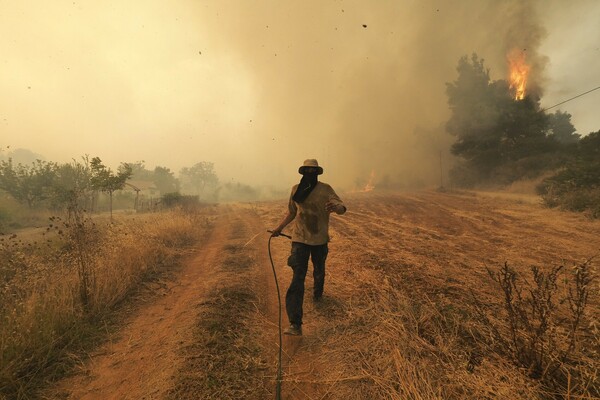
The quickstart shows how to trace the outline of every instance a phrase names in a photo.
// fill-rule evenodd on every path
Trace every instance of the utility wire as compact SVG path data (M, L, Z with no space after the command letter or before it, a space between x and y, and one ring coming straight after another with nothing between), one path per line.
M600 86L597 87L590 90L568 99L552 106L543 109L540 111L545 111L553 108L568 102L582 96L594 91L598 89L600 89Z

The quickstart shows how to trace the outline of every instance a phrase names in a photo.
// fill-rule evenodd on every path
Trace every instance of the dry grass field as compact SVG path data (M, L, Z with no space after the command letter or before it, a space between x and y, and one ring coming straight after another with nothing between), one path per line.
M344 216L332 216L330 249L324 298L318 304L305 297L304 337L284 337L282 399L591 399L600 396L599 282L596 277L599 258L577 268L600 252L600 225L582 215L545 209L533 201L487 193L381 192L341 194L349 209ZM92 348L67 348L79 362L63 380L50 377L33 389L25 390L15 398L76 399L263 399L274 398L278 347L277 296L267 252L268 229L275 227L285 214L286 200L273 202L228 204L211 209L210 228L197 230L189 247L164 242L165 246L188 255L168 279L150 285L154 288L139 306L117 311L123 322L118 328L104 333L103 344ZM291 278L291 269L285 265L291 243L282 237L272 239L272 252L283 297ZM194 232L189 219L163 220L172 230ZM508 292L501 287L500 271L507 264L513 280ZM158 231L137 242L136 248L153 243L151 237L167 238ZM115 244L111 254L118 258L129 257ZM19 332L3 332L2 343ZM309 267L307 294L313 284ZM538 266L541 272L534 276L530 266ZM120 271L116 262L109 275ZM552 270L562 265L554 280Z
M192 251L190 247L203 238L210 229L213 207L208 207L193 214L177 211L158 214L128 215L116 218L112 224L104 215L75 222L56 216L46 221L47 228L29 228L14 234L0 236L0 398L37 398L39 389L83 362L82 358L94 345L103 341L107 333L114 328L116 310L120 310L132 296L154 291L161 286L161 282L176 271L182 257ZM82 297L82 274L85 274L86 290Z
M415 193L359 193L346 196L349 211L343 217L333 216L328 271L327 296L321 305L308 304L306 332L300 349L287 363L288 388L299 398L481 399L486 398L597 398L600 383L598 379L600 340L597 324L599 316L598 279L590 285L586 312L577 335L577 345L566 358L571 366L562 365L549 354L544 366L559 364L551 377L548 370L542 379L526 369L500 339L510 339L503 292L486 270L498 271L506 262L519 273L524 286L524 298L533 285L530 266L539 266L545 271L559 265L565 265L554 297L556 317L543 345L563 349L565 344L554 341L566 338L566 302L559 304L567 294L563 278L572 278L573 267L600 253L600 224L577 214L547 210L520 198L471 193L442 193L424 191ZM259 214L274 227L278 218L269 204L259 206ZM288 243L278 243L279 264L284 262ZM597 271L598 258L590 269Z

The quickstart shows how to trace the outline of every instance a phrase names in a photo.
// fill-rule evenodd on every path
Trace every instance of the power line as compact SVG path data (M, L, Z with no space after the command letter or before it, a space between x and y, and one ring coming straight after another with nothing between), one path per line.
M600 89L600 86L597 87L590 90L568 99L552 106L543 109L540 111L545 111L563 104L582 96L594 91L598 89Z

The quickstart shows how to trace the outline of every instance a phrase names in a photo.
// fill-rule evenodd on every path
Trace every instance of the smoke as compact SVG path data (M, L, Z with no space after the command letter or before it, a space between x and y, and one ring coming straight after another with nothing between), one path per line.
M210 4L208 13L218 16L209 30L217 29L222 33L220 45L230 47L234 43L237 60L248 68L261 94L256 107L257 116L253 120L258 132L253 138L262 146L259 152L270 164L262 172L271 179L292 180L298 165L306 158L317 157L326 169L325 178L352 188L367 180L371 171L400 184L438 183L440 179L440 154L447 167L451 159L448 150L452 140L441 127L448 117L444 83L455 79L457 61L463 55L476 52L485 60L494 80L507 77L506 53L515 47L523 49L532 65L533 84L540 94L545 58L537 52L545 34L532 2L515 1L442 1L426 0L406 2L386 1L365 3L357 1L284 3L256 2L222 6L222 2Z
M0 77L2 119L3 143L45 152L46 159L67 161L85 154L99 155L109 166L125 161L145 160L150 169L159 164L175 171L200 161L214 162L220 181L286 187L299 179L297 168L307 158L317 158L326 171L322 178L336 187L352 188L367 182L373 169L377 178L401 185L439 184L440 166L447 171L452 160L448 150L453 140L442 128L449 115L444 83L455 80L458 58L476 51L490 69L492 79L507 78L506 54L515 47L524 50L531 65L530 86L541 96L547 59L539 50L545 31L538 12L547 3L513 0L330 1L202 1L182 0L168 4L111 2L111 7L94 3L24 6L14 3L0 19L0 33L15 40L1 42L10 79ZM560 13L561 3L553 0L554 13ZM69 17L60 24L46 22L59 20L61 15Z

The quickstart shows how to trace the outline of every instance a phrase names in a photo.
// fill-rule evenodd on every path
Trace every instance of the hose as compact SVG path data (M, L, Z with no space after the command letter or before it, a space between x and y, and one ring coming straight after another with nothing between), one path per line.
M278 323L279 341L278 364L277 378L276 389L276 399L279 400L281 399L282 368L282 311L280 291L277 277L272 257L271 250L271 240L274 236L270 236L268 242L268 252L270 261L272 268L277 291L278 303Z
M277 291L278 303L278 324L279 342L278 363L278 367L276 389L276 400L281 400L282 369L282 310L280 290L277 277L275 268L272 257L271 248L271 239L275 236L271 235L268 241L268 252L276 287ZM281 233L278 234L291 240L292 238L291 236ZM267 232L273 234L273 231L269 230Z

